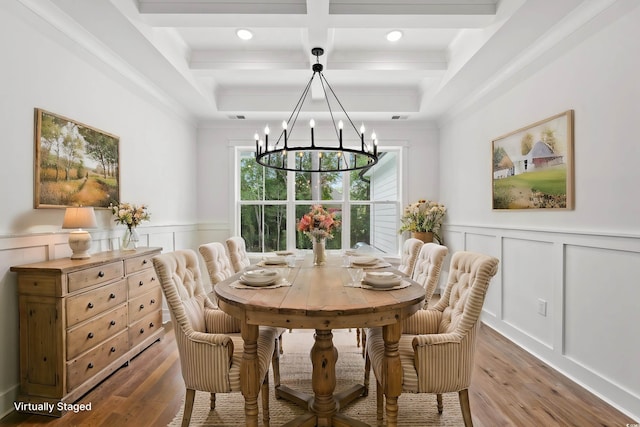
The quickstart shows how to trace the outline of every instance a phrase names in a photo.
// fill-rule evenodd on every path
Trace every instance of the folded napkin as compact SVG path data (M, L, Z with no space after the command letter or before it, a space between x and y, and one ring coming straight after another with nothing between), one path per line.
M380 287L372 286L362 282L355 284L350 284L349 287L353 287L366 289L380 291L397 290L405 288L410 286L411 282L403 280L399 285L391 287Z
M288 287L293 285L287 280L283 278L276 280L273 284L266 286L253 286L244 284L239 281L236 281L228 285L233 288L240 289L273 289L281 287Z

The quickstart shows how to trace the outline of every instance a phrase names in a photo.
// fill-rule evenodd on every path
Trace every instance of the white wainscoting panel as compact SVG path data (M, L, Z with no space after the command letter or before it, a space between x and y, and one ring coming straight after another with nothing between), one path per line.
M637 390L640 380L640 336L637 332L637 327L640 323L640 253L618 250L568 245L566 249L565 328L565 356L587 369L628 390ZM609 363L601 363L608 358Z
M640 421L640 336L635 331L640 319L640 236L615 234L598 231L568 231L447 224L445 228L445 239L451 255L459 250L484 252L500 259L500 268L489 289L483 312L483 321L488 325L531 353L634 419ZM539 314L540 300L546 304L546 315Z

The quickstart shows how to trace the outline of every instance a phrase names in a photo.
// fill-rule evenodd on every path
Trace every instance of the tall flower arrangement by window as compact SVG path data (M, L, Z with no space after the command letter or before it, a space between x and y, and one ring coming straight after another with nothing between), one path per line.
M401 220L402 225L399 232L409 231L412 232L431 232L439 244L443 242L439 233L447 208L443 205L433 201L422 199L405 207L403 213Z
M337 217L338 209L326 209L321 205L317 204L312 206L309 213L305 214L298 222L297 229L302 232L310 238L313 245L314 265L318 266L326 264L326 258L325 247L326 239L332 239L334 230L341 224Z
M151 216L146 205L138 205L127 203L121 203L117 205L110 205L110 208L114 217L114 223L121 224L128 226L122 241L121 249L135 249L139 238L135 229L142 221L149 221Z
M342 224L337 217L338 211L337 209L326 209L321 205L317 204L312 206L309 213L305 214L298 222L297 229L312 239L314 238L322 238L333 239L333 231Z

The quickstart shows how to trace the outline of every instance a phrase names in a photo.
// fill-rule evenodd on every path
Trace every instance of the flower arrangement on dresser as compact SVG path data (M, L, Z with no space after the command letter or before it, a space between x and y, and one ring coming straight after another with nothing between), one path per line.
M399 231L401 233L405 231L410 231L414 237L424 240L430 240L423 233L431 233L438 243L442 245L442 239L439 233L446 211L446 206L431 200L422 199L410 204L404 208L401 220L402 225Z
M121 245L121 249L126 250L131 250L136 249L139 239L136 229L137 226L144 221L149 221L151 216L146 205L145 204L139 205L128 203L121 203L117 205L110 205L110 208L114 217L114 222L117 224L127 225L127 229L123 237Z

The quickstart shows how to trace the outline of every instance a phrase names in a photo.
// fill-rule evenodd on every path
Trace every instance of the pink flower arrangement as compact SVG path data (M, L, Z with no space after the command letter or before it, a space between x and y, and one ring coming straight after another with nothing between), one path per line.
M311 237L322 237L330 239L333 238L333 230L341 225L340 220L337 219L338 209L326 209L321 205L313 205L310 210L310 212L304 215L298 222L297 229L302 232Z

